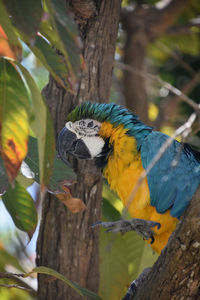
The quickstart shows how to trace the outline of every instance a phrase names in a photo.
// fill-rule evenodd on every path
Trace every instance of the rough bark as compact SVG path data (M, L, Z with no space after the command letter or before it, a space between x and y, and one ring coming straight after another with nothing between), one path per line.
M99 276L99 257L98 244L99 236L98 232L91 229L91 225L101 218L101 189L102 185L100 172L96 168L94 163L74 160L72 162L74 168L77 173L78 181L74 187L72 193L74 197L82 198L88 208L83 213L77 214L72 214L55 196L48 194L43 204L42 218L40 228L37 246L37 266L41 265L50 267L63 274L68 278L89 289L95 292L98 292ZM86 65L86 70L81 74L80 83L77 95L73 96L68 93L51 78L48 85L44 90L44 94L51 111L54 121L56 136L60 130L64 126L67 114L79 103L86 100L106 102L109 97L111 82L113 63L120 11L120 0L80 1L71 1L71 6L74 13L76 21L78 22L83 43L83 55ZM39 275L38 282L38 299L58 300L69 299L80 299L80 296L65 284L60 281L49 278L43 275Z
M124 48L124 63L132 67L141 71L145 71L145 66L146 52L148 44L163 34L172 26L179 15L184 9L189 0L173 0L168 5L161 9L155 8L157 7L137 5L133 11L128 11L124 10L121 15L121 22L126 34L126 40ZM138 76L127 71L124 71L123 88L125 98L126 106L139 115L142 121L148 122L148 104L147 99L146 84L145 80Z
M200 300L200 219L200 186L189 206L189 207L185 213L177 229L170 239L168 245L163 251L144 282L139 286L136 294L134 300L177 300Z

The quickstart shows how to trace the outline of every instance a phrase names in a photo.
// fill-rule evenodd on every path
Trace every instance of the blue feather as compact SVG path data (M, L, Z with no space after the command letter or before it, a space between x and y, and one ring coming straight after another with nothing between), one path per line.
M172 216L179 218L184 211L200 183L200 167L199 170L200 160L193 151L189 152L188 147L182 145L174 140L172 144L164 153L160 159L151 170L147 176L150 193L151 205L156 207L156 208L159 213L163 213L169 209ZM152 132L144 139L141 148L141 155L143 167L146 169L154 157L158 152L163 143L165 143L169 137L159 132ZM176 159L177 164L173 167L172 162ZM194 172L195 168L197 172Z

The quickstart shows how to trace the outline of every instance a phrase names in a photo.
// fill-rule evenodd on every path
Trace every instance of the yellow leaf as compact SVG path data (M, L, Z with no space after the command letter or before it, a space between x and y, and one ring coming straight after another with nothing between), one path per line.
M0 61L0 147L5 166L8 176L10 182L13 182L18 172L22 162L26 155L28 147L29 127L28 102L28 96L23 82L21 78L14 65L9 61L5 59L1 58Z

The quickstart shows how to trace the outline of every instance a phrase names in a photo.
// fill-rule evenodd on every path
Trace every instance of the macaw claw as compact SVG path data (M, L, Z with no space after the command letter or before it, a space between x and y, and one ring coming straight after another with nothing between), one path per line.
M155 240L156 239L152 236L151 235L151 240L150 244L153 244Z
M161 226L159 222L150 221L142 219L132 218L134 219L126 220L121 220L113 222L103 222L99 221L92 225L92 229L93 228L97 226L101 226L104 228L106 228L106 232L118 232L125 233L132 230L136 232L144 238L142 239L151 239L151 245L154 241L154 237L155 233L152 228L156 226L159 230Z

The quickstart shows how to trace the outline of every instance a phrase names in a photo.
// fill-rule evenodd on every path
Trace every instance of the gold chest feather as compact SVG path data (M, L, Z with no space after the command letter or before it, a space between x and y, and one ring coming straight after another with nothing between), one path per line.
M105 122L103 123L100 131L100 135L104 137L110 137L110 142L113 146L113 152L108 159L107 167L104 170L104 175L108 182L111 188L116 191L123 202L125 206L127 201L127 200L139 178L144 169L143 169L140 155L136 148L136 141L133 137L126 135L126 131L123 126L119 126L115 128L110 124ZM131 216L135 216L135 211L145 209L145 207L149 205L150 199L148 185L146 178L139 188L131 204L129 209Z

